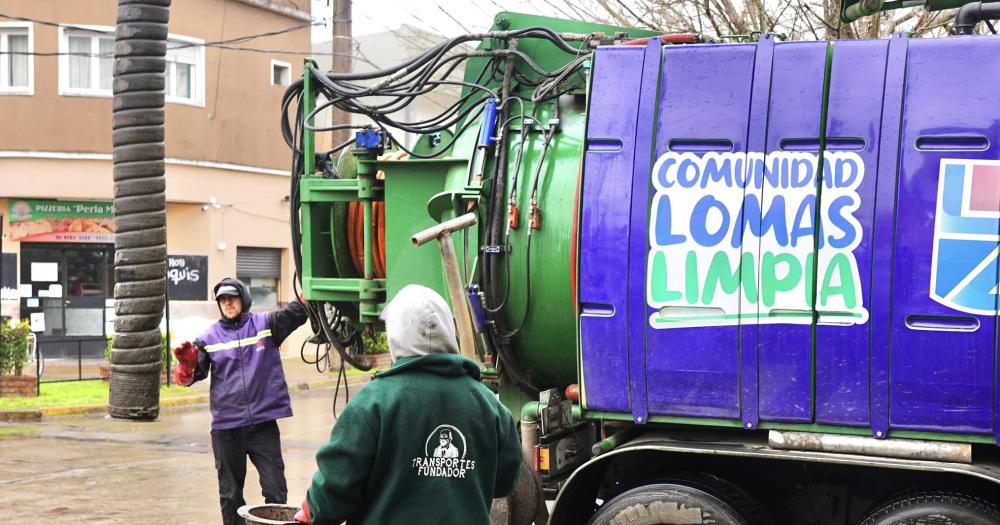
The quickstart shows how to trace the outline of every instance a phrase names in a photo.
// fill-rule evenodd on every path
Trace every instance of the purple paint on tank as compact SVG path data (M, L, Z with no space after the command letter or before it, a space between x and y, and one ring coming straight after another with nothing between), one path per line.
M857 190L862 202L854 215L860 224L862 234L859 246L855 250L861 287L861 301L868 308L871 294L872 258L875 196L883 88L889 42L885 40L837 41L833 45L827 124L827 149L833 151L856 151L863 161L865 176ZM815 354L815 418L817 423L833 425L869 426L869 358L870 320L863 324L837 324L835 318L820 317L816 327ZM825 225L824 230L829 231L833 226Z
M606 47L598 50L595 57L588 122L581 205L579 270L580 336L584 393L588 410L629 412L627 287L628 277L628 246L632 179L638 119L639 99L645 47Z
M915 39L909 43L903 118L893 266L892 313L892 338L890 352L890 423L892 429L977 433L994 433L996 316L962 312L930 299L930 278L933 265L935 221L938 205L942 159L1000 159L1000 97L996 97L1000 79L1000 67L996 67L1000 41L995 38L958 37L932 40ZM971 246L949 254L948 265L968 262L971 269L978 266ZM986 137L987 147L968 148L943 138L964 136ZM987 293L996 285L996 275L991 275L980 293ZM995 245L999 228L989 242Z
M910 39L898 32L889 41L882 109L883 118L880 133L876 190L875 215L872 243L872 284L869 304L871 331L870 347L870 423L872 435L878 438L887 438L889 428L889 349L891 330L891 294L893 246L895 219L895 193L898 183L899 133L903 99L907 48Z
M796 253L800 262L808 254L813 252L815 233L795 238L795 247L789 237L787 246L776 246L770 235L761 240L748 235L745 239L757 242L757 282L761 292L756 308L760 317L757 333L759 416L762 421L778 421L804 423L812 421L812 396L811 315L803 319L806 324L768 324L769 313L794 312L811 313L809 306L799 294L784 294L775 279L762 279L764 252ZM769 156L787 149L818 155L827 47L827 42L775 43L771 79L765 151ZM786 199L786 190L766 186L756 190L762 209L781 211L780 205L785 205L786 230L792 230L797 215L795 198ZM775 265L773 273L793 271L790 264ZM798 267L803 274L809 271L803 265ZM811 195L815 198L817 192L812 187ZM774 296L770 302L766 296Z
M765 146L768 114L766 101L770 100L771 90L771 75L775 45L774 36L763 34L758 42L755 60L747 143L747 152L765 152ZM760 390L758 352L758 322L752 321L747 323L741 323L740 338L740 370L741 414L742 426L746 428L757 428L759 421L759 396ZM748 253L748 246L743 244L743 253Z
M692 264L684 227L694 216L671 212L708 195L746 207L750 199L764 204L786 195L772 186L717 186L698 195L671 186L684 172L677 166L671 175L660 159L704 161L707 157L744 153L816 160L828 43L760 43L756 45L667 46L662 51L659 92L653 95L651 48L603 48L598 51L593 76L581 205L580 290L582 372L588 409L656 416L681 416L737 419L756 428L758 420L869 427L878 438L902 430L1000 435L1000 364L997 359L997 276L981 268L1000 268L995 251L1000 253L1000 204L955 186L967 177L1000 173L1000 100L994 95L1000 72L995 60L1000 38L976 37L910 41L898 35L887 41L849 41L832 43L826 139L826 161L849 158L864 170L850 190L857 206L848 212L858 233L856 245L832 246L845 231L844 216L821 213L821 229L798 240L820 246L805 252L819 260L842 248L851 254L860 310L839 310L826 300L839 285L818 269L804 289L816 286L817 305L784 304L780 293L773 304L747 298L742 274L724 286L739 286L718 305L705 299L704 272L704 260ZM704 244L742 265L751 264L758 284L770 239L744 233L742 245ZM942 209L972 211L970 227L988 229L969 239L939 239ZM978 312L966 296L972 287L991 297ZM969 266L968 279L935 269L958 264ZM830 204L837 193L824 186L816 196L820 206ZM648 170L649 126L656 124L652 155L657 165ZM688 280L668 281L666 272L678 272ZM840 173L826 165L824 179ZM961 248L965 240L987 247ZM651 97L659 97L654 115ZM773 321L783 316L800 321Z
M632 178L631 228L629 238L629 252L628 309L630 313L629 332L629 383L633 421L642 424L648 422L648 400L646 346L646 323L637 323L633 313L646 311L645 289L646 285L645 273L648 238L646 230L642 225L648 224L649 177L654 139L655 120L651 118L655 113L660 75L662 46L653 39L645 47L639 109L639 121L636 131L635 156Z
M669 151L745 151L755 50L755 45L706 45L702 46L669 46L664 49L654 155L658 157ZM655 329L650 327L650 317L660 313L648 306L630 319L630 323L646 327L646 353L649 412L654 415L693 416L736 419L740 417L739 327L731 326ZM683 272L684 260L666 263Z

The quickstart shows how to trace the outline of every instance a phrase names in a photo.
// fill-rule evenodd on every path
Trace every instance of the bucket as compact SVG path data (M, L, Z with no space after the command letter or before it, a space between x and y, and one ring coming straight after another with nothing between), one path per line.
M266 504L262 505L244 505L238 509L238 515L245 520L246 525L288 525L295 524L294 516L300 509L295 506L276 504Z

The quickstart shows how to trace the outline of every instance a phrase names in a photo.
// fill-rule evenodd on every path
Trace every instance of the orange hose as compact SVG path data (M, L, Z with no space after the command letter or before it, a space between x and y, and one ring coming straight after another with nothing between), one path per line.
M363 204L359 202L349 202L348 206L347 227L348 247L353 265L358 275L364 275L364 255ZM375 278L382 279L386 278L385 217L385 205L383 201L372 201L373 251L373 269ZM401 160L409 156L404 152L399 151L382 156L378 160ZM383 170L376 173L376 179L384 180L385 176Z
M349 202L348 207L348 247L353 265L358 275L364 276L364 255L363 204L359 202ZM384 229L385 225L384 210L384 202L372 202L373 236L373 269L375 278L381 279L385 278L385 238Z
M357 275L363 275L363 261L362 257L363 251L361 244L363 240L359 234L363 234L362 230L360 230L361 222L358 217L361 210L360 203L354 202L348 203L347 227L347 232L348 248L353 266L356 271Z

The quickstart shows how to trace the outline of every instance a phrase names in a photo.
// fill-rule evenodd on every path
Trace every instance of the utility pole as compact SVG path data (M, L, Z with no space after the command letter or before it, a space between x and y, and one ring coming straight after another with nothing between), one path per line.
M352 0L333 0L332 43L332 72L339 73L346 73L351 71L353 67L352 10ZM351 120L350 114L332 108L331 120L333 125L349 124ZM349 130L333 131L332 144L335 146L349 140L351 135Z

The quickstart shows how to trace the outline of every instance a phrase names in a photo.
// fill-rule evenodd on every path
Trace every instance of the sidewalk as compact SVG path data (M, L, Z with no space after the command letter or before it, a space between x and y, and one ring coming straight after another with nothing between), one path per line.
M299 392L335 388L337 384L337 369L321 374L313 364L305 363L298 354L281 357L290 395L294 395ZM0 411L0 422L38 421L43 417L52 417L76 415L98 414L107 412L107 405L102 403L72 406L52 407L30 410ZM160 399L160 409L167 409L208 403L210 382L206 380L197 383L190 388L191 394ZM348 385L366 384L378 369L374 368L368 372L361 372L348 368Z

